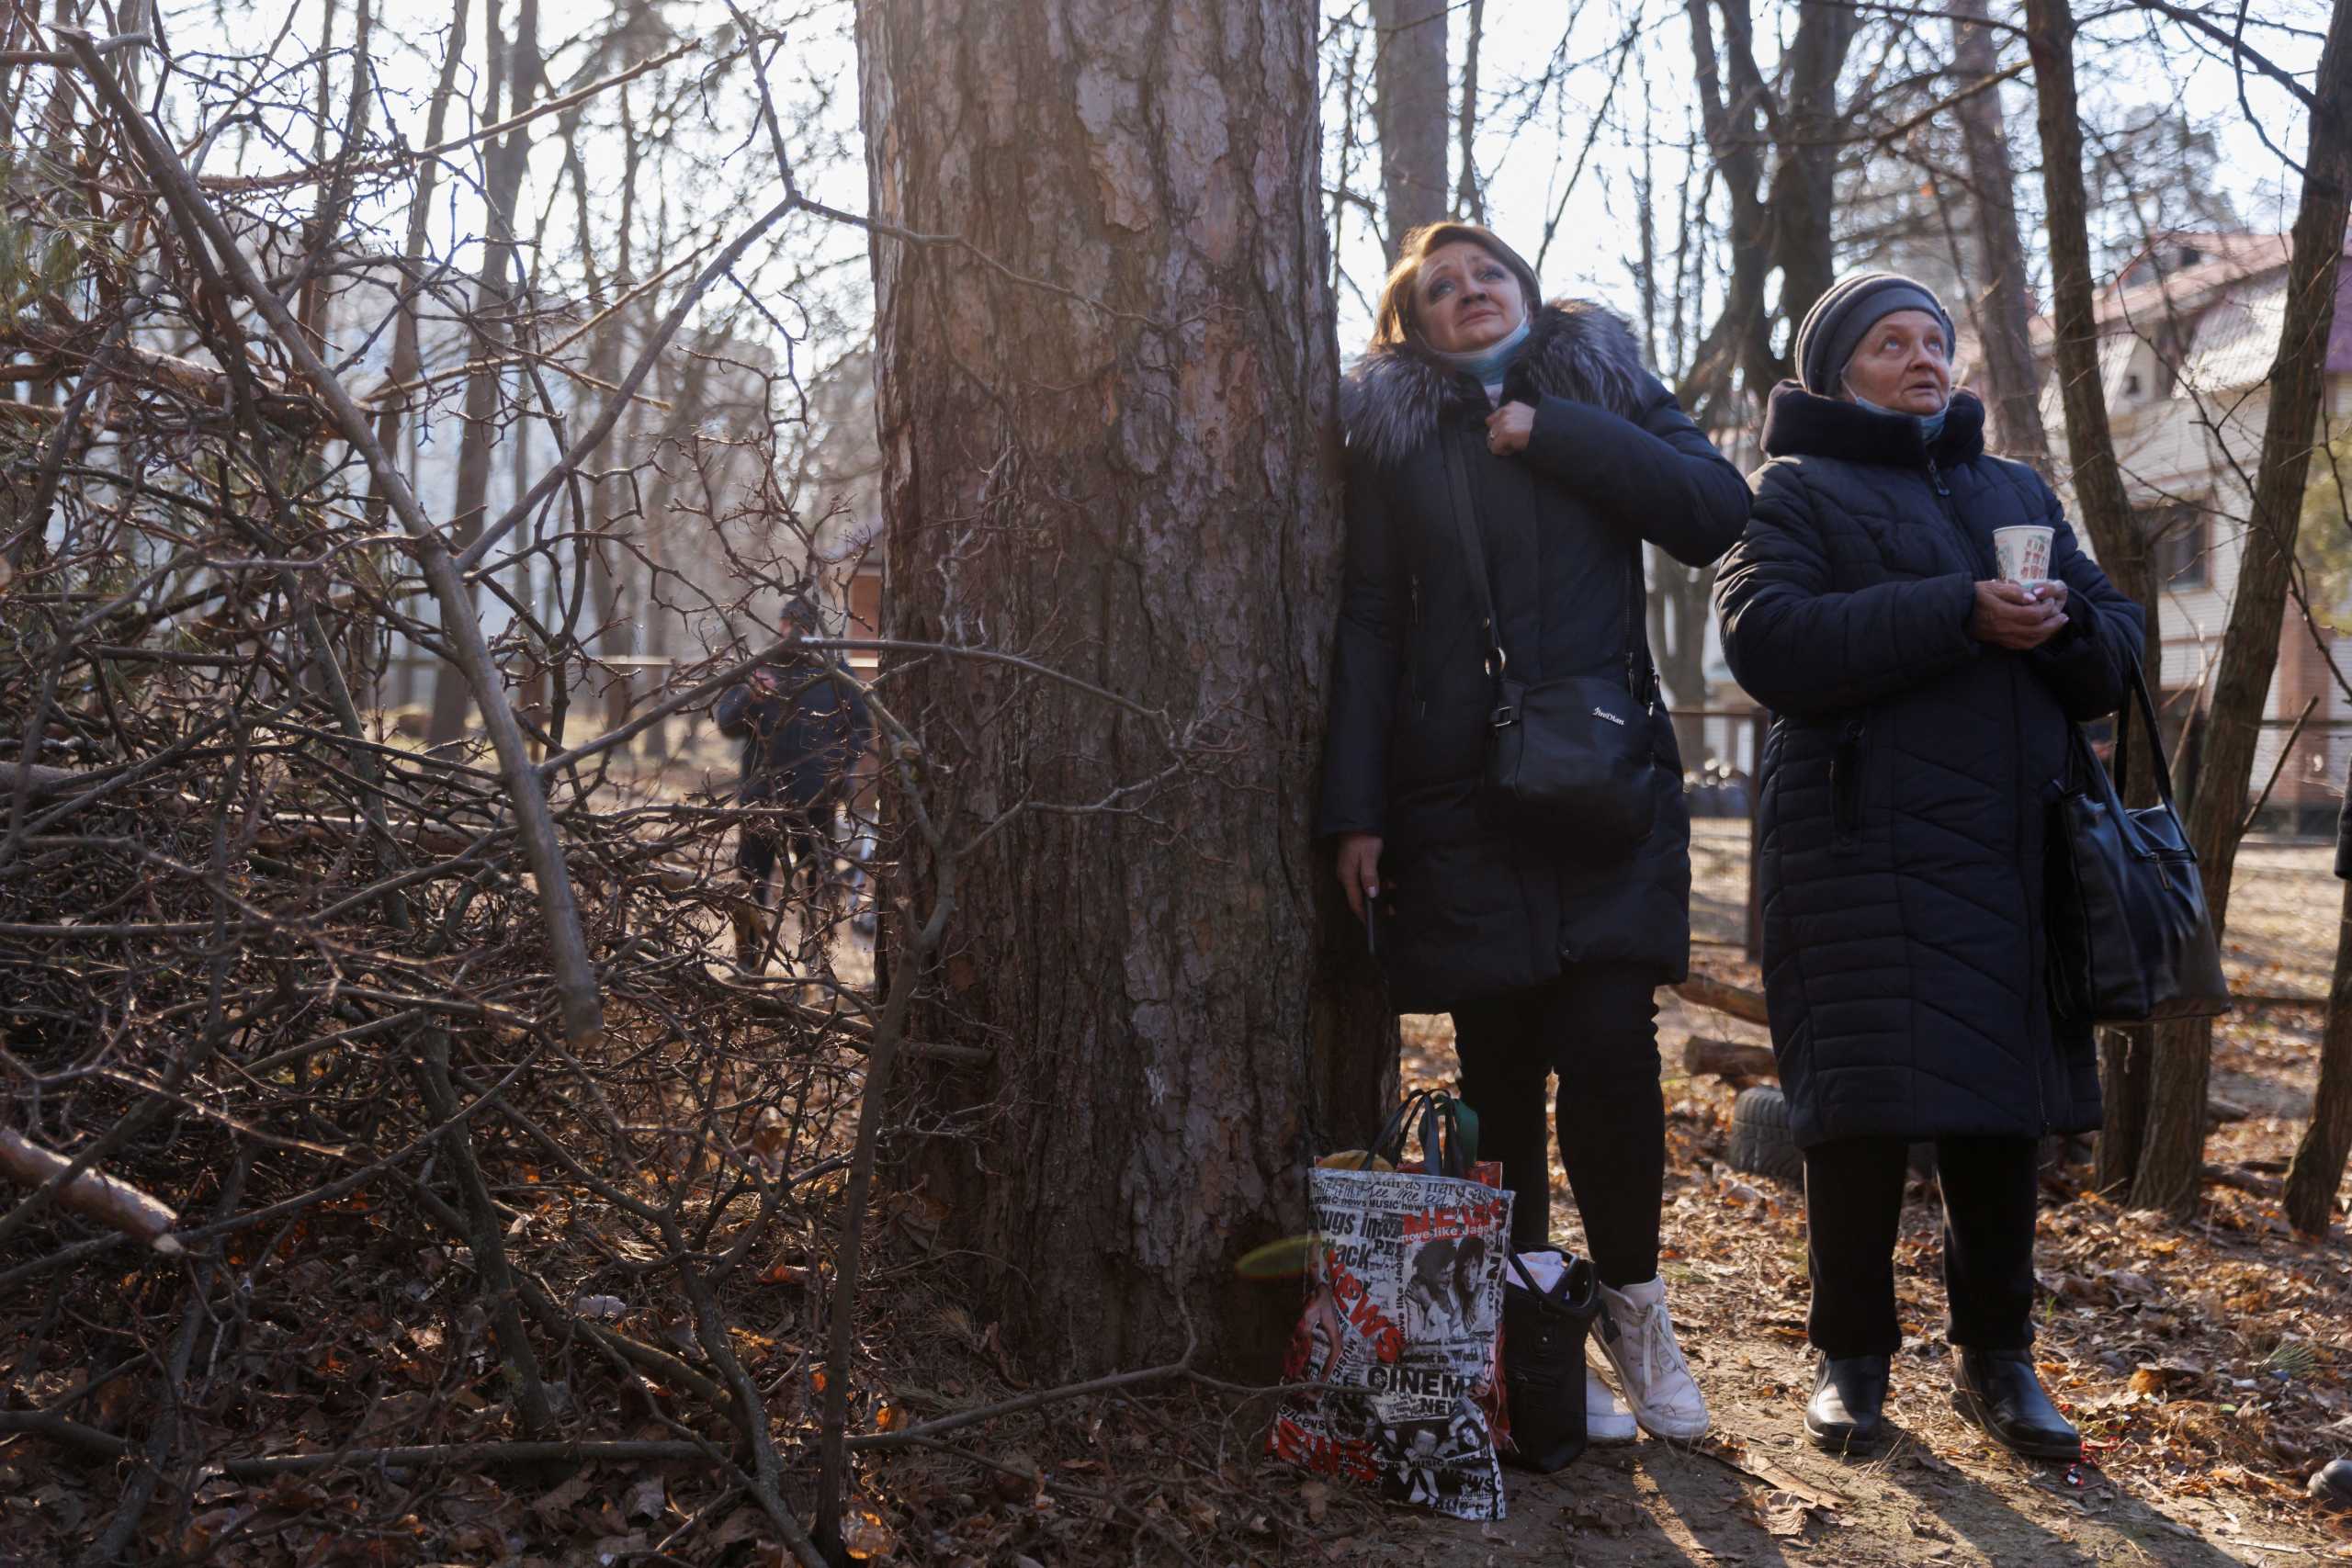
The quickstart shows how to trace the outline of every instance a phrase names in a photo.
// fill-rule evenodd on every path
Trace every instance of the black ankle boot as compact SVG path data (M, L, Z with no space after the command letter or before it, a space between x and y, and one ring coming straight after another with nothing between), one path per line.
M1875 1447L1883 1435L1883 1408L1889 1382L1890 1359L1883 1354L1844 1358L1822 1357L1816 1371L1816 1387L1804 1410L1804 1426L1810 1440L1826 1451L1842 1454Z
M2040 1383L2030 1355L2027 1351L1960 1348L1956 1356L1953 1403L1958 1413L2014 1452L2029 1458L2070 1461L2081 1458L2080 1436L2053 1405Z

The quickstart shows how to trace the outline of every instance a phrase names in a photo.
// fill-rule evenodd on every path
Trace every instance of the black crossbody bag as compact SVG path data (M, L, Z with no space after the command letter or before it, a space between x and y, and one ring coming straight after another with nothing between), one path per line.
M1443 439L1455 525L1482 620L1487 672L1493 684L1484 788L1489 810L1514 826L1603 848L1629 846L1648 837L1657 818L1662 785L1653 734L1660 705L1656 671L1645 663L1638 551L1626 569L1625 671L1623 680L1582 675L1529 683L1511 675L1498 636L1494 604L1464 462L1456 439Z
M2125 777L2132 713L2138 712L2148 734L2159 800L2155 806L2130 810L2079 726L2070 726L2075 768L2082 780L2053 806L2047 893L2052 998L2059 1015L2079 1022L2133 1024L2222 1014L2232 1006L2196 857L2178 816L2154 711L2143 675L2133 667L2131 696L2116 717L2115 775Z

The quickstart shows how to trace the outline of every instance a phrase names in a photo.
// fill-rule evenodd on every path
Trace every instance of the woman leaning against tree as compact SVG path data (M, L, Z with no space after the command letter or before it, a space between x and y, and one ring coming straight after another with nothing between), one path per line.
M1628 326L1599 306L1569 299L1544 306L1533 269L1485 228L1441 223L1409 233L1381 296L1374 341L1342 384L1348 460L1348 549L1320 815L1351 908L1375 921L1375 950L1398 1010L1453 1014L1463 1099L1479 1117L1482 1153L1499 1160L1513 1198L1513 1247L1529 1252L1550 1245L1546 1078L1557 1074L1557 1142L1606 1303L1599 1337L1631 1410L1588 1372L1589 1430L1595 1441L1701 1435L1707 1410L1677 1343L1657 1269L1665 1138L1653 991L1688 973L1689 830L1670 726L1656 722L1655 826L1636 843L1509 825L1481 795L1496 702L1484 604L1510 672L1529 682L1629 672L1655 697L1644 629L1641 545L1647 539L1693 566L1713 561L1737 536L1748 511L1748 490L1642 363ZM1487 592L1476 592L1455 513L1457 472L1484 558Z
M1877 273L1841 279L1809 312L1793 343L1802 378L1777 387L1769 404L1753 517L1718 577L1717 602L1728 664L1747 692L1776 715L1762 758L1759 830L1764 979L1774 1046L1805 1169L1812 1340L1821 1358L1804 1426L1830 1451L1866 1450L1880 1442L1892 1355L1900 1348L1892 1258L1903 1201L1907 1143L1932 1139L1937 1151L1955 1406L2000 1442L2029 1457L2074 1458L2079 1438L2038 1383L2031 1357L2038 1139L2098 1127L2100 1101L2090 1028L2053 1016L2043 956L2043 857L2048 817L2071 765L2069 726L2115 710L2142 640L2140 613L2080 550L2055 496L2032 468L1986 453L1983 403L1951 388L1952 321L1934 294L1910 278ZM1993 530L2014 525L2052 529L2046 580L2001 581Z

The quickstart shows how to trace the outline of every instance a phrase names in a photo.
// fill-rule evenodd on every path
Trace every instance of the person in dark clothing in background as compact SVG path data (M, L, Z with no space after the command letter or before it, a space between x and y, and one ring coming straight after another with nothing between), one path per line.
M1951 320L1932 293L1910 279L1877 273L1841 279L1809 312L1793 344L1803 380L1777 387L1769 404L1753 517L1719 573L1716 597L1727 661L1743 688L1775 715L1761 762L1759 864L1765 993L1792 1131L1804 1154L1813 1342L1822 1357L1804 1423L1815 1444L1839 1453L1877 1445L1892 1354L1900 1347L1893 1265L1910 1141L1936 1142L1956 1407L2015 1452L2074 1458L2079 1438L2039 1385L2030 1356L2038 1139L2099 1125L2097 1066L2090 1027L2053 1017L2044 969L2043 860L2048 809L2065 786L2071 727L2116 709L2141 642L2141 615L2079 548L2056 498L2032 468L1985 453L1982 402L1951 389ZM2012 525L2052 529L2045 579L2001 581L1993 530Z
M1382 296L1374 341L1343 383L1349 538L1317 831L1337 840L1339 874L1351 906L1366 920L1397 1009L1453 1013L1463 1098L1479 1117L1481 1152L1502 1162L1516 1251L1549 1248L1547 1077L1556 1072L1558 1144L1604 1295L1600 1339L1632 1411L1588 1375L1588 1427L1594 1440L1632 1440L1638 1424L1662 1438L1694 1438L1707 1428L1706 1406L1677 1344L1657 1269L1665 1141L1653 989L1688 974L1690 834L1670 725L1644 712L1657 690L1644 638L1641 545L1650 539L1693 566L1713 561L1737 536L1749 503L1746 485L1645 368L1626 323L1586 301L1544 304L1526 262L1483 227L1441 223L1408 234ZM1654 825L1639 841L1602 842L1567 823L1544 831L1501 822L1481 798L1485 757L1499 699L1489 673L1491 631L1511 674L1533 682L1589 675L1611 683L1651 733ZM1474 581L1464 528L1476 530L1486 592Z
M786 878L806 870L811 897L822 898L830 883L835 809L849 796L852 773L872 740L872 720L866 703L841 664L817 650L798 647L800 638L823 635L821 612L807 596L795 594L785 604L778 628L792 647L720 696L713 716L721 734L742 740L742 772L737 804L764 809L738 831L737 865L751 886L753 905L767 910L779 858L787 854ZM760 921L748 911L738 911L738 961L757 968L764 937Z

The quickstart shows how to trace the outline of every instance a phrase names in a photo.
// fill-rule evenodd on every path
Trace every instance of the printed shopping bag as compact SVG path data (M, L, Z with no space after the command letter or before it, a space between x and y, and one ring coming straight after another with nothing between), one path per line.
M1503 1416L1499 1358L1503 1270L1509 1250L1510 1194L1473 1179L1455 1101L1423 1090L1399 1107L1363 1169L1316 1168L1308 1175L1316 1244L1310 1250L1307 1303L1293 1337L1285 1381L1316 1385L1290 1396L1269 1434L1270 1450L1283 1460L1371 1486L1381 1497L1475 1520L1503 1517L1504 1499L1497 1444ZM1396 1166L1418 1115L1426 1171L1367 1168L1381 1161Z

